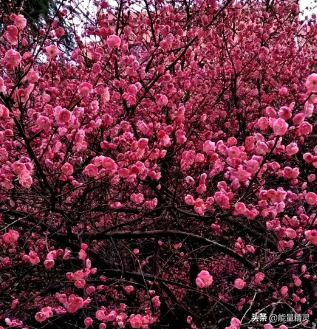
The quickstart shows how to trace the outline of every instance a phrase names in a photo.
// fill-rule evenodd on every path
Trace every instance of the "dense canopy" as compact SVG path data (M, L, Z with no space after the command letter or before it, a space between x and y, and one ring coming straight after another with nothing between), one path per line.
M290 0L192 1L145 0L138 2L121 0L116 4L95 0L97 16L82 15L83 34L79 33L72 41L75 46L71 51L61 41L66 32L61 23L70 19L70 3L62 2L56 13L36 32L32 27L32 22L19 11L2 12L3 25L0 43L0 328L152 328L193 329L217 327L233 329L262 327L266 329L307 328L317 316L317 228L317 132L316 14L301 22L298 2ZM256 321L259 314L290 315L271 323L268 319Z

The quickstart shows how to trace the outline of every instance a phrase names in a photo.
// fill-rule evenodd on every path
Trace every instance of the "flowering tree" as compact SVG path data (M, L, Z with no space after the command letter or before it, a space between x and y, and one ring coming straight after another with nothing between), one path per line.
M317 165L316 128L317 76L314 72L317 29L314 16L304 25L299 20L298 4L293 1L233 1L199 0L122 2L113 8L105 1L98 1L99 10L96 19L87 17L85 41L79 35L70 58L58 42L65 32L54 18L34 37L25 18L17 13L5 16L0 51L0 231L0 327L43 328L200 328L212 325L234 329L252 326L252 313L316 314L317 296L315 268L317 261L317 202L315 169ZM61 7L55 16L67 19L67 10ZM281 329L288 328L281 318L276 325ZM264 329L272 329L273 325L266 323ZM86 42L90 36L98 41Z
M0 1L0 11L1 15L0 22L0 33L3 34L6 27L12 23L8 19L11 13L18 13L23 15L28 21L28 32L29 42L38 35L40 29L46 25L46 21L55 20L55 24L58 24L60 28L59 30L63 29L62 36L60 32L58 43L59 47L64 52L71 49L74 44L74 36L73 31L75 27L74 22L78 16L84 14L82 8L79 4L80 0L73 0L71 6L67 5L66 0L29 0L27 1L21 0ZM68 10L68 19L64 20L65 16L59 9L65 6L65 4Z

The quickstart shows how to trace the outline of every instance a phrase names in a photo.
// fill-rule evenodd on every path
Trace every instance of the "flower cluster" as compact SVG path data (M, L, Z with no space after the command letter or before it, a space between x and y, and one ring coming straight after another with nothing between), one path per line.
M315 58L317 35L316 15L301 19L297 0L233 1L202 0L191 2L180 0L174 5L165 0L138 2L134 0L115 6L103 0L94 3L98 8L82 15L82 34L71 27L77 6L72 0L35 29L34 24L21 14L28 12L26 2L18 6L14 0L1 6L0 93L0 256L1 325L25 328L44 326L72 328L80 326L106 328L150 328L156 326L193 329L215 325L236 329L248 326L251 309L273 309L277 305L281 313L314 314L317 297L315 272L317 236L317 182L316 178L317 158L317 78Z

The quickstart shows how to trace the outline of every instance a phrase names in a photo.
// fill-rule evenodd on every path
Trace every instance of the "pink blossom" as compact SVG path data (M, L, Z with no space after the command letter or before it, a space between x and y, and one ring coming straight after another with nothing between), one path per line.
M231 158L238 158L240 156L241 152L239 148L235 146L231 146L233 147L230 147L227 151L228 156Z
M96 312L96 316L97 320L102 321L104 321L106 319L106 315L104 310L99 310L97 311Z
M276 116L276 110L275 112L274 108L271 107L267 107L265 110L267 116L272 117L270 118L275 118Z
M227 144L230 146L234 146L238 144L238 142L236 138L234 137L229 137L227 141Z
M229 199L227 195L222 192L216 192L214 196L215 201L216 201L219 206L225 209L229 209L230 208Z
M55 295L58 301L63 304L67 303L67 296L64 294L56 293L56 295Z
M79 254L78 252L79 258L79 259L84 260L87 258L87 253L84 251L86 250L80 249Z
M285 297L287 296L288 292L288 287L287 286L283 286L280 290L281 295Z
M306 230L305 232L305 236L308 241L312 244L317 245L317 231L315 230Z
M265 142L257 142L256 147L256 154L260 155L264 155L268 153L269 152L269 148Z
M138 142L138 147L141 149L145 149L148 145L148 139L146 138L140 138Z
M278 113L279 117L282 119L287 120L291 118L292 117L292 113L290 108L285 106L284 106L282 107L281 107Z
M196 283L199 288L203 288L211 286L213 283L213 278L209 273L208 271L204 270L202 270L198 275L196 279Z
M73 173L73 167L70 163L66 162L61 168L62 173L68 176L72 175Z
M145 206L149 209L153 209L157 206L158 202L157 198L155 198L151 200L147 200L145 203Z
M37 312L35 316L35 320L39 322L43 322L47 319L46 315L42 312Z
M255 160L250 159L252 160L248 160L246 163L247 166L246 167L247 171L254 175L258 170L260 166L259 162Z
M7 31L4 33L4 37L13 45L17 45L18 39L18 31L17 27L13 25L9 25L8 27L7 25Z
M5 93L6 92L6 88L3 78L0 77L0 91L1 93Z
M251 245L247 245L246 248L250 253L255 253L255 248Z
M305 195L305 199L306 201L309 205L313 205L317 203L317 195L313 192L309 192Z
M69 259L71 252L69 249L65 249L65 250L64 254L63 259Z
M134 287L130 285L128 286L127 286L124 288L127 293L129 294L133 292L134 291Z
M132 328L142 328L143 323L143 319L142 315L138 314L137 315L133 314L132 314L129 319L130 324Z
M235 204L234 215L243 215L245 212L247 208L246 207L244 203L242 202L237 202L239 203Z
M203 148L203 152L207 153L208 154L212 154L215 150L216 147L214 142L212 142L209 140L208 140L204 142Z
M201 198L197 198L195 201L194 206L195 211L202 216L204 215L204 210L205 212L206 207L202 199Z
M83 307L84 306L84 302L83 298L72 294L68 298L67 304L66 302L67 310L71 313L75 313L78 309Z
M26 26L27 25L27 21L24 17L24 16L20 14L21 15L15 15L14 19L14 23L17 27L19 30L23 30Z
M52 260L45 260L44 262L44 266L47 268L45 269L49 269L53 267L54 267L55 263L54 260L50 259Z
M240 290L244 288L246 284L246 282L239 278L235 280L234 285L234 286L236 289L240 289Z
M298 129L300 134L305 136L310 134L312 131L312 125L309 123L305 121L301 122Z
M299 168L295 168L285 167L283 171L284 177L284 178L289 179L294 179L298 177L299 173Z
M89 96L90 92L91 94L92 88L93 88L91 84L87 82L82 82L78 87L78 91L80 96L84 98Z
M312 92L317 91L317 74L313 73L314 74L309 75L307 78L305 85L309 92Z
M268 129L269 123L267 118L265 117L260 117L262 118L258 119L257 124L257 126L260 130L264 131Z
M112 36L109 36L107 40L107 44L110 49L117 48L119 48L121 44L121 40L119 36L115 35L110 35Z
M249 136L245 139L244 143L246 151L248 151L248 152L254 149L254 144L255 140L253 136Z
M259 273L256 273L254 279L255 283L260 284L261 284L261 283L264 279L265 278L265 274L261 272L257 272Z
M188 195L186 195L185 198L185 203L188 205L194 205L195 201L193 197L194 196Z
M159 94L161 95L157 95L156 100L157 104L160 106L166 106L168 103L168 99L165 95Z
M273 130L275 135L285 135L285 132L286 134L288 128L288 124L283 119L279 118L280 119L276 119L273 124Z
M26 173L27 173L27 169L25 164L18 161L17 161L12 164L12 171L16 174L20 176L21 176Z
M238 319L234 317L232 318L231 319L230 325L231 324L233 326L239 327L241 323L242 322Z
M10 229L8 232L3 235L3 239L6 243L10 244L14 244L19 238L19 232Z
M285 231L286 236L291 239L297 238L296 237L297 235L295 230L291 228L287 228Z
M104 157L102 161L102 165L105 170L106 170L105 172L110 175L112 175L116 173L118 167L114 160L108 157Z
M76 288L81 289L83 289L85 287L86 283L86 281L82 279L80 280L76 280L75 283Z
M54 109L54 111L55 117L58 124L65 124L69 122L71 117L71 113L67 109L63 109L63 108L58 107Z
M117 315L117 312L115 311L111 311L107 316L106 314L106 318L105 321L112 322L116 319Z
M132 193L130 197L131 201L132 201L137 204L142 204L144 200L144 195L141 193L133 193L133 195Z
M197 153L195 157L195 162L201 163L199 162L204 162L205 159L204 154L200 153Z
M98 172L98 169L94 164L90 164L86 166L83 172L85 174L90 177L94 177L97 176Z
M39 115L39 116L36 122L39 127L47 131L50 129L51 125L49 118L45 117L46 116Z
M294 275L293 276L295 286L299 287L300 285L301 287L302 282L298 276Z
M185 180L187 184L194 186L193 185L195 184L195 180L190 176L186 176Z
M93 322L92 318L88 317L86 317L84 321L85 326L88 327L92 325L93 323Z
M304 108L303 112L305 116L305 117L309 118L313 115L314 109L314 105L310 103L306 103L304 106Z
M306 163L311 163L315 161L313 155L310 153L307 153L303 154L303 157L304 161L308 162Z
M293 119L293 123L296 125L300 125L304 120L305 119L305 115L303 113L299 113L295 115Z
M8 318L5 318L4 320L7 325L11 327L22 327L22 325L23 325L21 321L16 319L12 319L12 320Z
M39 78L39 76L38 72L31 70L33 71L31 71L27 74L26 78L29 82L33 84L37 82L38 82Z
M41 312L45 314L46 318L48 318L53 317L54 313L53 315L53 311L52 307L48 306L46 307L45 307L41 309Z
M59 53L59 51L56 45L50 45L45 48L47 58L50 60L56 58Z
M287 155L291 156L298 153L299 149L296 143L295 142L288 144L286 147L285 151Z
M61 27L59 27L55 29L55 35L59 38L60 38L65 35L65 30Z
M8 70L14 70L21 62L21 58L22 60L20 53L12 49L10 49L5 53L4 62Z
M152 298L152 301L155 307L158 308L160 307L161 303L159 296L156 296Z
M288 93L288 89L285 87L281 87L279 90L279 95L282 96L286 96Z
M40 262L40 258L38 256L36 252L32 251L31 250L28 256L28 259L32 265L35 265L39 263Z

